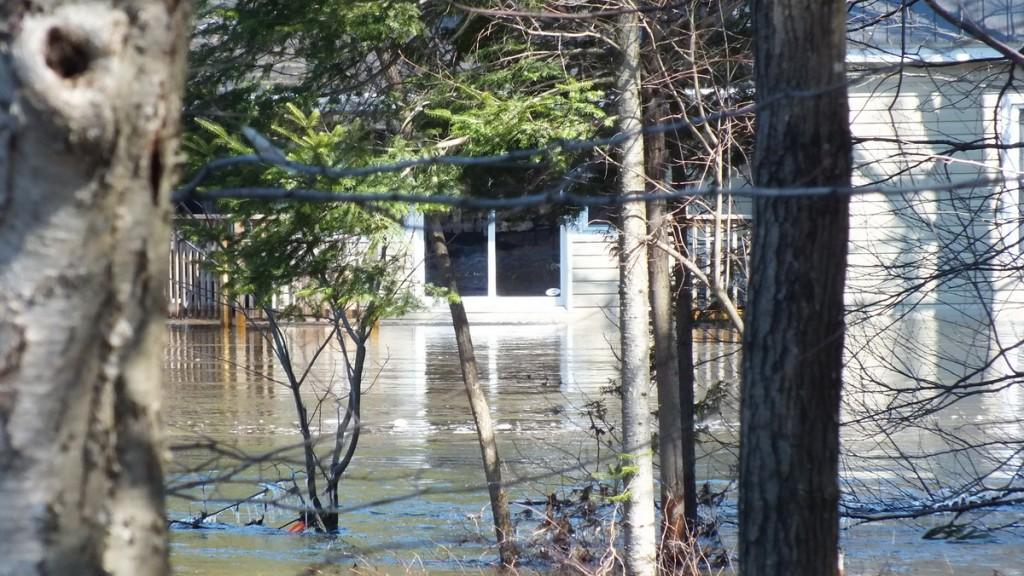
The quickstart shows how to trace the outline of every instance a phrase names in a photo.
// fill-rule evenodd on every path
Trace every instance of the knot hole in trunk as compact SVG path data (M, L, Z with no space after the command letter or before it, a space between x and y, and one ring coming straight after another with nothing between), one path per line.
M52 27L47 34L45 61L48 67L64 79L71 80L80 76L88 70L93 59L93 54L86 40L59 27Z

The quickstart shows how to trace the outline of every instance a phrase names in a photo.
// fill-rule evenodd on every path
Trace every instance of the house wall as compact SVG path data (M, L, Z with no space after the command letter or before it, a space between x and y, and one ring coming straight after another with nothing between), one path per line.
M617 245L616 236L602 230L571 230L567 234L571 257L571 302L569 306L577 314L588 314L617 307L619 302L619 271L617 258L614 252Z
M1007 79L1004 67L991 64L975 64L872 74L854 82L850 88L851 128L855 138L872 139L854 146L854 185L871 185L888 193L858 195L852 200L847 298L850 307L872 313L885 309L902 310L919 305L986 308L998 312L1018 310L1024 303L1020 282L1019 216L1016 183L1007 189L989 184L944 191L927 188L1000 177L1000 152L993 150L953 150L960 143L972 143L986 137L1017 138L1005 130L1009 125L1004 115L1020 97L1015 91L1003 92ZM892 194L898 188L911 190Z
M849 90L851 127L854 137L865 140L854 147L854 184L872 186L886 193L856 195L851 202L851 223L847 283L847 303L853 310L871 314L886 310L898 312L921 306L937 309L951 308L976 314L1024 314L1019 193L1015 175L1020 169L1020 149L992 150L990 144L1021 142L1019 109L1024 107L1024 95L1007 87L1006 67L996 64L976 63L926 69L907 68L897 74L891 69L875 74L857 70ZM613 252L615 238L604 233L578 231L570 232L572 273L571 306L577 312L618 305L618 268ZM1014 176L1007 187L988 184L950 190L935 190L953 184L1003 177ZM979 143L975 150L957 150L957 145ZM910 189L907 193L893 194L895 189Z

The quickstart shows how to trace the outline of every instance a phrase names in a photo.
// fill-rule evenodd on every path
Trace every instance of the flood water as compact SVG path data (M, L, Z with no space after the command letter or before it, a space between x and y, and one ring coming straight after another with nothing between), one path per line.
M369 352L359 448L341 484L342 533L335 537L290 534L277 529L297 516L289 507L301 504L284 492L301 467L295 448L300 442L294 404L263 332L198 325L169 325L164 413L175 459L168 472L170 516L186 520L263 491L261 497L209 517L206 529L175 528L172 532L172 557L176 574L247 576L298 574L322 562L331 568L322 573L352 570L369 573L445 573L490 572L495 553L478 446L462 383L453 333L448 326L384 324L376 334ZM596 476L604 478L614 455L594 437L614 440L619 407L611 389L617 374L617 333L611 323L598 320L563 325L474 326L473 333L482 380L494 417L520 538L528 540L546 493L567 494ZM1024 540L1010 530L961 544L921 540L922 531L938 522L926 519L915 525L891 522L859 526L847 519L843 536L848 574L1024 574L1017 562ZM728 487L735 461L738 346L728 334L702 334L697 345L699 394L721 382L727 392L719 410L709 413L702 423L706 443L697 476L716 489ZM870 427L851 427L843 439L867 460L844 458L845 487L860 501L880 495L908 493L921 476L925 491L950 482L966 462L949 462L950 473L920 467L910 483L898 480L897 467L883 457L891 448L873 437ZM875 361L859 360L858 369L892 383L901 379L891 361L895 343L908 336L935 354L921 358L916 368L935 380L951 377L949 364L978 346L957 341L945 347L937 340L951 335L925 317L890 340L875 338L862 346ZM1003 439L1022 436L1018 419L1024 396L1018 383L1003 395L969 399L949 409L977 429L1001 423ZM324 392L344 393L346 385L340 351L329 346L317 360L304 387L311 407ZM288 329L296 365L301 371L328 332L322 326L300 325ZM945 439L919 429L894 430L895 442L910 451L929 450ZM885 400L882 396L861 392L843 417L849 421ZM331 434L339 421L329 400L315 419L315 432ZM736 512L727 503L721 507L727 541ZM987 520L1002 523L1020 514L1004 509ZM967 468L985 462L967 455ZM244 526L263 517L263 526ZM284 506L262 506L264 499Z

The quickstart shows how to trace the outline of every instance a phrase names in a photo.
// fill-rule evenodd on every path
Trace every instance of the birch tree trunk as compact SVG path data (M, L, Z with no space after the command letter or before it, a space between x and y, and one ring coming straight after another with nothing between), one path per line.
M823 197L759 198L755 202L747 329L744 338L739 499L740 512L739 541L741 570L747 576L824 576L837 574L839 409L844 335L843 307L848 227L848 196L836 195ZM851 155L845 70L845 3L840 0L754 0L755 62L758 110L754 181L760 187L813 186L850 186Z
M482 455L502 567L514 567L517 557L507 495L502 484L501 464L488 404L479 381L479 375L467 316L458 292L458 288L441 225L438 217L431 217L428 234L432 251L439 270L451 294L449 302L464 382L475 423Z
M168 232L168 200L176 154L188 2L132 0L101 3L47 0L0 3L0 260L0 559L0 575L82 574L162 575L168 572L161 458L158 430Z
M626 480L627 499L625 505L625 568L628 575L650 576L656 573L656 536L649 397L650 381L648 319L648 272L646 248L646 210L643 202L628 202L623 205L619 255L620 275L621 382L622 398L623 453L633 471ZM623 195L643 193L645 188L643 138L640 133L642 114L640 99L640 30L638 14L633 10L620 17L619 39L622 55L618 76L620 125L621 131L629 136L622 146L620 191Z

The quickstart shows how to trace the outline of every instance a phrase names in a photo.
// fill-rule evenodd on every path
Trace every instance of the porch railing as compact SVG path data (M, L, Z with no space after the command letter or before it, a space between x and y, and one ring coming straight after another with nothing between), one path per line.
M718 222L718 235L715 231L715 217L712 213L687 216L687 228L686 243L690 256L705 274L712 280L717 274L734 304L741 309L746 306L751 223L749 216L730 214L720 216ZM702 283L695 282L691 291L695 308L703 310L712 306L714 299L711 289ZM714 265L716 252L721 260L719 266Z

